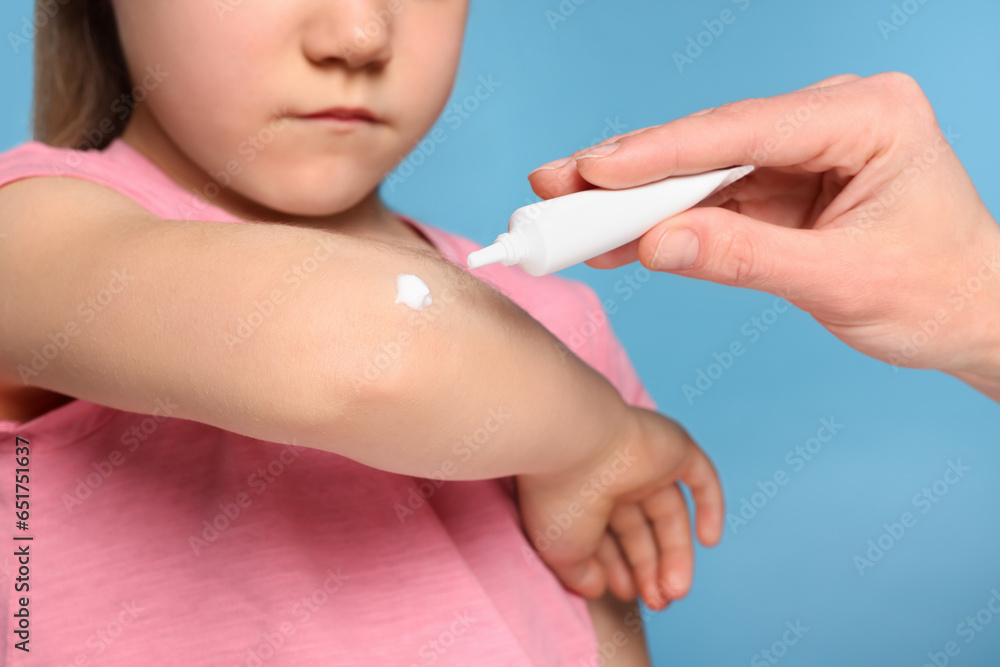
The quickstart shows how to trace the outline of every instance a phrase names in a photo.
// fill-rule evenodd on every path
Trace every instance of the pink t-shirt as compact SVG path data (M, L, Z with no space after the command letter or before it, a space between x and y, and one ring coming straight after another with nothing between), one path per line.
M440 483L379 471L335 454L258 440L172 416L172 398L164 396L154 415L140 415L78 399L25 423L0 420L0 504L3 522L0 573L3 625L0 654L8 666L158 665L247 667L357 665L398 666L461 665L491 666L596 664L596 638L583 598L568 592L533 553L520 529L512 479ZM161 218L243 222L182 188L143 155L118 138L104 151L81 152L29 142L0 155L0 186L24 177L65 174L89 180L121 192ZM518 269L492 266L476 271L535 317L588 363L611 380L630 404L655 407L604 317L600 301L588 286L556 277L532 278ZM18 437L29 441L30 515L28 531L15 530L15 447ZM449 261L461 266L476 243L408 219ZM29 596L29 653L16 649L21 596ZM28 548L28 592L15 591L23 574L17 549ZM470 450L456 443L456 464Z

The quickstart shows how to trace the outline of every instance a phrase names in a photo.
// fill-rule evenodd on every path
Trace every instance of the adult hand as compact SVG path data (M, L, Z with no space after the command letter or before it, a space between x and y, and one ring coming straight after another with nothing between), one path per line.
M609 268L639 259L647 268L778 294L810 313L837 337L858 350L894 365L939 369L957 375L1000 401L1000 229L986 208L938 124L932 108L918 84L906 74L886 73L865 78L849 75L833 77L796 92L771 98L744 100L609 139L597 146L544 166L528 175L534 191L546 199L594 186L618 190L668 177L750 163L758 168L750 176L700 206L661 223L638 240L587 262L593 267Z

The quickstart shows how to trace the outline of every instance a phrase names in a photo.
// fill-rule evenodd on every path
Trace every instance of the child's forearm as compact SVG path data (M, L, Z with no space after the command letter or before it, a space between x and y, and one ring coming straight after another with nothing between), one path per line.
M150 413L159 397L178 405L173 416L199 421L253 437L333 451L372 466L398 473L468 479L563 470L592 459L618 426L625 409L613 387L564 348L534 320L493 289L446 262L414 250L303 227L264 223L236 224L162 220L139 214L80 225L37 219L30 208L19 213L31 222L8 219L6 242L0 246L0 283L19 286L0 293L0 337L6 344L0 355L3 374L21 377L33 354L63 333L70 344L25 379L30 384L128 411ZM397 274L416 274L428 284L434 303L420 312L395 302Z

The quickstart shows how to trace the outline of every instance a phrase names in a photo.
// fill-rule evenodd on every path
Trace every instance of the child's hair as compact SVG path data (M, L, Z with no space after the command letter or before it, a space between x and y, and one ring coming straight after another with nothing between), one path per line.
M121 134L126 125L131 107L129 76L110 0L72 0L60 4L52 16L46 10L54 3L36 0L35 16L46 16L49 20L37 22L34 57L33 132L34 139L52 146L82 149L101 149Z

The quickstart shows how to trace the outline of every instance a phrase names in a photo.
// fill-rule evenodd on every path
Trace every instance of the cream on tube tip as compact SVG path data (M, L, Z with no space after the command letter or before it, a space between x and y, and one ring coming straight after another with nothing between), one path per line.
M699 174L667 178L653 183L620 190L592 189L539 202L517 209L511 217L508 232L499 235L494 244L468 254L467 261L470 270L498 262L508 267L518 263L529 274L539 276L550 274L602 254L640 237L660 222L691 208L711 195L729 186L754 170L754 166L742 166Z

